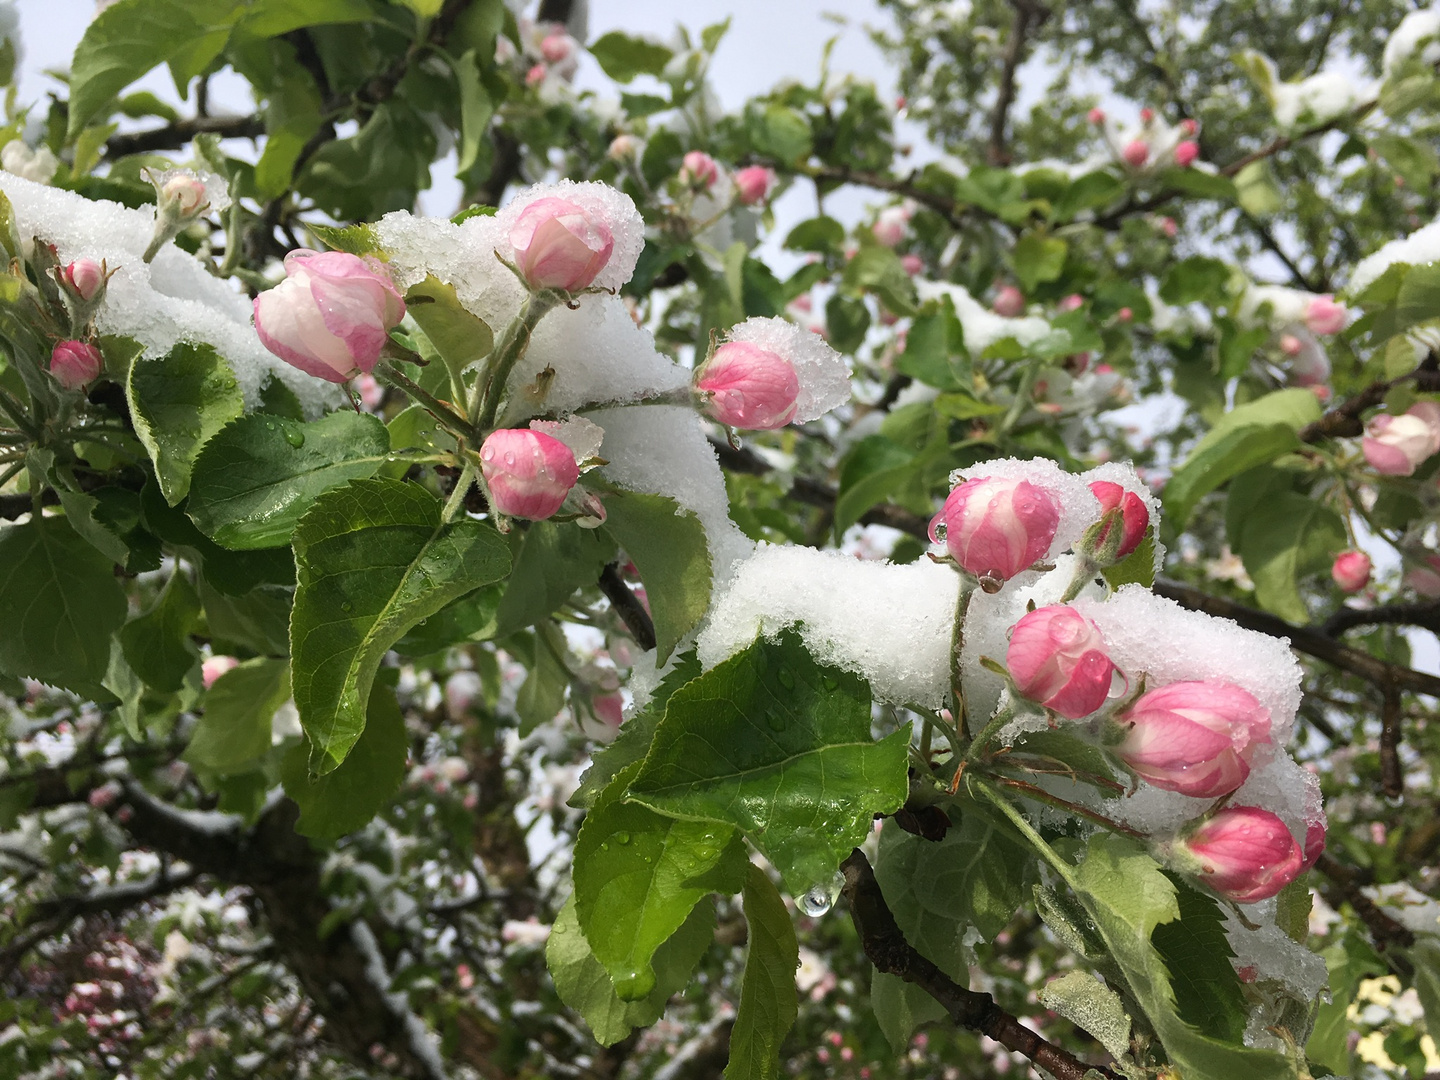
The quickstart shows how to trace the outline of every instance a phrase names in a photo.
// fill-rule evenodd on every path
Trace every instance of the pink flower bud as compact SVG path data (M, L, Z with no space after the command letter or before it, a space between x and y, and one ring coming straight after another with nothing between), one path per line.
M87 800L90 806L98 810L105 810L118 799L122 791L121 785L116 780L111 780L92 789L88 796ZM77 992L81 988L77 987Z
M1166 216L1160 219L1160 226L1162 231L1167 238L1174 239L1178 232L1178 226L1174 218Z
M919 255L911 253L901 257L900 262L902 269L910 276L917 276L923 271L924 267L923 261Z
M1095 481L1088 486L1100 503L1103 515L1119 508L1122 522L1122 539L1117 552L1117 558L1122 558L1134 551L1142 541L1149 523L1149 510L1140 496L1125 489L1119 484L1107 481Z
M493 432L485 439L480 452L482 474L490 493L493 509L500 514L532 520L543 520L556 513L579 478L579 470L573 452L560 440L532 429L502 429Z
M593 696L591 704L597 718L603 723L612 728L618 729L623 724L623 700L619 692Z
M1077 719L1090 714L1102 706L1107 699L1115 669L1105 650L1105 643L1097 626L1067 605L1056 604L1034 610L1022 617L1013 629L1005 662L1020 694L1068 718Z
M1117 313L1117 319L1122 323L1130 323L1133 319L1133 310L1127 306L1119 309Z
M1141 122L1146 125L1151 124L1155 118L1154 110L1148 107L1143 107L1140 113Z
M633 134L623 133L613 139L607 151L607 157L616 161L622 161L634 158L639 148L639 141Z
M1311 332L1317 335L1336 335L1344 329L1347 315L1346 308L1342 305L1335 303L1331 296L1326 295L1313 298L1307 306L1304 316L1304 321Z
M159 193L159 200L162 211L168 208L173 212L183 216L192 216L201 212L209 200L206 185L200 177L186 173L177 173L164 182Z
M78 390L98 377L103 367L103 357L96 347L86 342L75 340L64 340L54 346L49 365L51 374L68 390Z
M225 673L239 666L240 661L235 657L227 655L217 655L207 658L202 664L202 686L207 690Z
M547 66L542 63L537 63L527 70L525 77L525 83L527 87L534 88L543 82L548 72Z
M1375 471L1383 475L1412 475L1417 467L1440 449L1440 406L1432 402L1419 402L1400 416L1381 414L1370 421L1361 446L1366 460Z
M1176 146L1173 153L1176 164L1182 168L1190 167L1200 156L1200 148L1197 142L1190 140L1184 140Z
M872 227L872 233L878 243L886 247L895 247L903 241L908 230L909 214L901 206L891 206L881 211Z
M81 259L71 262L60 271L64 284L83 301L92 301L104 286L106 278L105 267L91 259Z
M1193 119L1187 118L1182 120L1179 126L1185 135L1192 137L1199 133L1199 123Z
M1327 825L1322 821L1313 821L1307 827L1306 835L1302 849L1303 859L1302 870L1312 867L1324 851L1326 844Z
M1249 692L1226 682L1189 681L1176 683L1145 693L1118 718L1118 723L1130 727L1114 752L1136 773L1157 787L1194 797L1215 798L1236 790L1250 773L1249 758L1256 744L1269 743L1270 713Z
M286 280L255 298L254 305L255 326L262 344L281 359L311 375L337 383L373 369L387 341L389 330L405 316L405 302L380 263L343 252L319 252L296 250L285 257Z
M576 292L588 287L605 267L614 249L613 233L606 223L572 202L555 196L545 196L528 205L516 219L508 237L515 250L517 265L526 281L535 289L547 288Z
M1017 317L1024 313L1026 306L1026 301L1023 293L1016 286L1007 284L999 288L992 304L992 309L998 314L1005 317Z
M687 185L702 188L710 188L718 179L718 165L711 156L699 150L686 153L682 159L682 165L679 176L682 182Z
M1279 341L1279 346L1282 352L1286 355L1292 357L1298 356L1303 348L1303 344L1300 339L1291 334L1283 334Z
M1122 150L1122 157L1126 164L1138 169L1144 166L1149 158L1150 150L1149 145L1144 139L1135 139L1128 143Z
M745 341L732 341L720 346L698 374L694 389L710 396L703 407L711 417L726 426L754 430L773 430L787 425L796 415L799 380L793 365L777 353Z
M949 494L941 511L930 522L929 536L934 542L944 542L950 555L962 568L978 577L991 575L1008 581L1048 553L1060 521L1060 504L1047 490L1026 480L1002 478L976 478L964 481Z
M1057 305L1057 310L1063 313L1078 310L1084 305L1084 297L1077 293L1073 293L1066 296L1059 301Z
M1440 556L1427 554L1424 558L1425 566L1412 568L1404 574L1403 583L1422 596L1432 599L1440 599Z
M550 64L559 64L570 58L574 51L576 41L563 31L557 31L548 35L541 41L540 52L546 62Z
M1337 556L1332 567L1332 578L1340 589L1346 593L1356 593L1363 589L1370 579L1372 568L1372 561L1364 552L1351 550L1344 552Z
M745 205L753 205L765 201L776 180L776 174L772 169L759 165L742 168L733 176L738 200Z
M1213 891L1236 902L1249 904L1275 895L1300 874L1303 868L1304 854L1284 822L1272 812L1252 807L1231 806L1221 810L1180 841L1180 847L1194 862L1199 879Z
M1094 107L1087 113L1087 118L1090 123L1096 125L1103 123L1106 118L1106 114L1104 110L1098 107Z

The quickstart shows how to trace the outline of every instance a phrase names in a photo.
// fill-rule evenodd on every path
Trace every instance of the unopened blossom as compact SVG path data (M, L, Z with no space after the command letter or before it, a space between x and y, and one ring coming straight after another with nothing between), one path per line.
M1106 118L1106 114L1103 109L1096 107L1092 107L1087 114L1088 121L1092 124L1098 125L1104 122Z
M1325 821L1312 821L1307 827L1306 837L1302 846L1302 852L1303 858L1302 869L1308 869L1316 863L1326 847L1327 831Z
M87 258L82 258L69 263L60 270L60 277L63 285L82 301L93 301L105 286L107 274L103 264Z
M1191 118L1186 118L1180 122L1179 126L1185 135L1189 137L1193 137L1198 134L1199 129L1199 125L1197 121Z
M51 374L68 390L78 390L97 378L103 368L103 358L99 350L92 344L77 340L65 340L56 344L52 351L49 367Z
M708 188L714 185L719 175L718 165L710 155L696 149L686 153L682 159L682 164L679 176L682 183L688 186L700 188Z
M254 302L255 325L262 344L281 359L313 376L338 383L373 370L387 341L389 330L405 316L405 302L381 264L348 253L296 250L285 257L286 280L257 296Z
M922 273L924 269L924 263L921 257L913 253L907 253L901 257L900 262L902 269L910 276L916 276Z
M561 441L543 433L528 429L502 429L492 432L483 442L480 452L482 475L489 491L492 505L496 512L507 516L535 520L547 519L558 511L579 478L579 469L572 451Z
M1057 304L1057 310L1062 313L1074 311L1082 307L1084 303L1084 297L1077 293L1072 293L1062 298Z
M1026 301L1024 295L1019 288L1013 285L1008 284L1002 286L998 289L991 308L999 315L1010 318L1017 317L1023 314L1026 308Z
M1106 651L1104 639L1095 624L1067 605L1057 604L1035 609L1022 617L1012 631L1006 657L1006 665L1020 695L1068 718L1077 719L1093 713L1103 705L1110 691L1115 668Z
M1283 334L1279 340L1279 347L1284 354L1290 357L1295 357L1299 355L1303 348L1303 343L1299 338L1292 334Z
M1425 401L1416 403L1401 416L1382 414L1370 420L1362 445L1364 455L1371 468L1383 475L1412 475L1417 467L1440 449L1440 404Z
M1124 162L1133 168L1141 168L1147 163L1150 153L1149 143L1142 139L1135 139L1125 145L1121 155Z
M168 211L184 216L192 217L203 211L209 201L207 185L201 177L185 172L177 172L163 181L159 188L159 210L162 214Z
M1180 840L1178 846L1181 868L1189 870L1208 888L1235 902L1249 904L1276 895L1303 871L1304 853L1284 822L1272 812L1255 807L1231 806L1222 809Z
M607 157L616 161L626 161L634 159L638 152L640 144L639 139L632 134L623 133L614 137L607 150Z
M1100 503L1103 515L1119 509L1121 518L1122 538L1116 554L1117 559L1122 558L1134 551L1143 539L1149 524L1149 509L1139 495L1125 489L1119 484L1108 481L1095 481L1089 484L1090 489ZM1103 543L1103 536L1099 542Z
M544 37L540 44L540 52L545 61L550 64L559 64L571 58L574 53L577 44L573 38L562 30L557 30Z
M766 200L776 181L776 175L773 169L759 165L743 168L736 172L733 179L738 200L745 205L755 205Z
M531 66L527 71L525 77L525 85L529 88L534 88L543 83L549 71L546 65L542 63L538 63Z
M1140 118L1143 125L1148 126L1154 121L1155 117L1154 110L1149 107L1143 107L1140 112Z
M1423 561L1424 565L1409 568L1403 578L1403 583L1422 596L1432 599L1440 599L1440 555L1425 555Z
M1179 143L1173 151L1174 160L1179 167L1186 168L1193 164L1200 157L1200 148L1197 142L1190 140L1186 140Z
M225 673L239 666L240 661L235 657L227 655L214 655L203 661L201 671L203 688L208 690Z
M1270 742L1270 712L1248 691L1224 681L1182 681L1146 692L1118 717L1117 724L1126 731L1113 751L1137 774L1157 787L1195 797L1214 798L1235 791L1249 775L1254 746Z
M952 558L964 569L978 577L1012 578L1048 554L1060 521L1060 503L1043 487L1018 478L975 478L964 481L950 493L941 511L932 519L928 532L932 541L943 542Z
M610 227L599 215L557 195L536 199L523 209L510 229L509 238L515 252L517 266L525 280L535 289L553 289L576 292L589 287L608 262L614 248L614 236Z
M908 230L908 225L911 215L904 206L890 206L880 212L871 230L876 241L884 246L893 248L902 242Z
M1368 555L1358 550L1342 552L1336 557L1332 566L1332 577L1338 587L1345 593L1356 593L1363 589L1370 579L1373 565Z
M800 384L794 367L785 357L751 342L731 341L720 346L697 374L694 386L704 399L703 409L713 418L726 426L752 430L771 430L783 427L795 417Z
M1312 298L1305 308L1304 319L1307 328L1316 335L1332 335L1340 333L1345 327L1347 312L1344 306L1335 302L1331 296L1323 295Z

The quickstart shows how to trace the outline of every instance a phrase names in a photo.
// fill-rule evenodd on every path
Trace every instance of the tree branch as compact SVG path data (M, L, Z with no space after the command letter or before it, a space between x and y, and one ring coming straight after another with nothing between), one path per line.
M640 600L619 575L617 562L611 562L604 567L599 578L599 586L637 643L643 651L649 651L656 648L657 641L653 621Z
M1363 879L1360 872L1343 864L1328 854L1322 852L1313 867L1333 884L1324 890L1325 901L1337 910L1347 903L1368 928L1378 952L1385 954L1392 944L1406 950L1415 944L1415 935L1410 929L1381 909L1362 890ZM1407 973L1410 966L1406 958L1390 953L1386 958L1388 962Z
M1337 609L1321 626L1322 632L1334 638L1354 627L1363 626L1394 625L1418 627L1440 635L1440 602L1423 603L1402 603L1367 609L1344 606Z
M987 160L991 166L1009 166L1013 157L1007 145L1008 114L1014 100L1016 74L1024 56L1026 40L1032 26L1038 28L1050 15L1049 9L1034 0L1010 0L1015 14L1004 57L996 101L991 113Z
M178 149L200 134L213 133L223 138L257 138L265 133L264 119L257 114L241 116L201 116L179 120L160 128L113 135L106 143L106 157L111 160L133 154Z
M1000 1008L990 995L962 987L909 944L897 924L867 858L858 848L840 865L845 881L842 891L850 906L852 919L866 955L878 970L898 977L919 987L945 1008L954 1023L987 1036L1022 1055L1060 1080L1081 1080L1092 1072L1114 1080L1115 1074L1105 1067L1086 1065L1065 1050L1045 1040Z

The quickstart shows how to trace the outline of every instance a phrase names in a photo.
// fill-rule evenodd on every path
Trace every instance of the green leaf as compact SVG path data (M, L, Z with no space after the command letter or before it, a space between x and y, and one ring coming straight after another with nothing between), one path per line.
M1234 179L1239 205L1249 214L1255 217L1266 217L1279 211L1285 205L1268 162L1262 160L1253 162L1241 169Z
M101 685L109 667L112 635L126 619L127 607L124 591L114 575L113 563L80 537L64 518L40 517L22 525L0 526L0 624L6 628L0 636L0 673L31 678L93 698L104 696Z
M791 229L784 240L783 247L787 249L823 253L837 253L842 249L845 239L845 228L841 222L827 216L819 216L802 222Z
M102 686L120 700L117 709L127 734L138 743L144 740L144 728L142 716L142 702L145 692L145 684L126 663L120 641L112 639L109 663Z
M136 433L150 455L162 490L170 506L177 503L188 493L194 461L205 443L231 421L242 415L245 402L230 366L207 344L181 343L163 358L139 357L132 363L126 386L127 398Z
M377 232L372 224L363 222L341 227L320 225L307 222L305 227L331 249L346 252L360 256L373 255L385 260L386 256L380 244Z
M293 539L297 581L291 628L294 699L312 751L312 770L324 774L339 765L364 729L366 703L375 673L385 652L411 628L458 597L503 577L509 570L508 551L494 527L467 519L442 526L440 501L417 485L372 477L322 494L296 527Z
M494 340L490 327L460 304L453 286L440 280L433 275L427 275L425 280L410 288L405 297L408 312L430 340L452 374L452 380L459 381L461 370L491 352Z
M307 766L307 748L303 741L289 751L282 766L282 780L286 794L297 803L301 812L294 831L321 841L330 841L364 826L389 803L404 779L408 756L408 742L402 713L392 690L384 686L370 693L364 730L343 764L322 776L312 779ZM308 758L313 759L322 750L311 748Z
M1160 288L1160 297L1168 303L1182 305L1197 301L1213 305L1221 302L1231 274L1230 267L1216 259L1204 256L1191 256L1172 266L1166 274Z
M914 319L907 336L905 349L897 361L896 370L941 390L954 391L971 391L974 385L973 374L963 342L963 332L950 300L946 296L932 311L928 303L923 313Z
M1153 587L1155 575L1155 550L1154 527L1150 526L1136 549L1118 563L1103 570L1103 574L1112 589L1117 589L1123 585L1133 583L1141 584L1148 589Z
M660 75L673 56L672 50L656 42L628 35L618 31L611 31L590 44L589 51L609 77L620 83L628 83L641 74Z
M748 929L748 945L740 999L730 1042L730 1057L723 1075L726 1080L777 1080L780 1075L780 1047L798 1014L795 972L798 965L798 946L792 921L778 892L762 870L752 864L748 866L742 901Z
M287 656L289 649L289 621L294 591L284 586L262 583L239 595L227 595L215 589L208 579L202 577L199 590L210 635L216 646L233 647L264 656Z
M826 325L830 344L838 351L844 353L854 353L863 343L871 322L870 312L862 299L837 292L826 302Z
M715 920L713 901L701 899L680 928L655 953L653 964L656 976L656 987L642 1001L621 1001L608 974L594 955L580 928L573 894L558 914L546 944L546 960L559 998L583 1017L600 1045L609 1046L625 1038L634 1027L647 1027L661 1017L670 998L689 984L691 973L713 939Z
M260 390L260 412L300 422L306 420L302 404L293 389L272 373L267 377Z
M520 720L520 735L527 736L538 726L553 719L564 706L566 693L571 677L570 670L562 658L569 651L563 636L555 626L547 620L538 625L529 637L528 673L517 694L516 711Z
M616 490L605 497L606 521L602 529L630 556L641 576L650 602L657 642L657 665L664 665L677 643L696 626L709 608L712 582L711 561L703 525L691 511L681 509L674 499L658 495Z
M1084 211L1108 205L1124 194L1125 184L1110 172L1099 171L1086 174L1075 179L1054 204L1053 217L1058 221L1067 221Z
M842 468L839 492L835 508L833 528L838 537L875 505L895 498L912 486L917 478L917 458L914 453L883 435L877 434L860 439L847 456Z
M846 263L842 282L856 290L873 291L891 312L901 315L912 315L917 309L917 298L913 279L904 269L897 254L889 248L874 244L864 246Z
M1041 1004L1062 1016L1096 1038L1111 1056L1118 1060L1129 1054L1132 1023L1118 994L1093 974L1080 971L1071 971L1042 987L1038 993Z
M201 612L200 600L186 573L177 567L162 594L152 609L132 619L121 628L118 636L127 662L133 671L150 687L166 693L178 692L183 686L186 676L198 661L198 653L190 639Z
M770 103L761 108L752 108L746 118L747 132L757 152L774 158L783 164L792 164L809 156L813 145L810 125L805 116L793 108L776 103Z
M268 754L272 744L272 721L275 713L290 697L289 664L282 660L256 658L245 662L221 675L204 694L204 708L184 756L191 765L219 776L237 775L247 771Z
M1230 961L1236 956L1225 934L1223 915L1217 902L1172 875L1168 875L1175 886L1179 912L1179 919L1156 926L1152 934L1152 944L1168 969L1178 1012L1188 1022L1213 1038L1232 1043L1240 1043L1244 1033L1248 1011L1239 977Z
M621 773L590 809L576 839L573 868L577 916L595 955L607 970L622 1001L643 999L655 989L656 975L651 962L655 951L677 930L703 896L715 891L732 894L741 888L747 859L744 845L733 827L710 821L686 821L664 816L642 805L625 801L625 787L641 767L638 763Z
M1295 388L1275 392L1240 406L1223 415L1173 474L1163 493L1166 515L1176 528L1184 528L1198 500L1240 473L1269 462L1300 445L1296 432L1320 417L1319 402L1308 389Z
M577 588L595 584L605 565L615 557L614 541L600 530L586 530L573 523L533 522L519 538L520 547L497 616L498 625L496 636L502 638L546 618L568 600Z
M389 457L389 433L377 417L341 409L309 424L255 412L232 421L208 442L195 461L187 510L194 523L217 543L232 549L254 549L287 545L296 523L321 493L373 475Z
M1061 238L1044 236L1037 233L1029 233L1016 243L1012 255L1016 274L1023 288L1027 293L1032 292L1041 284L1053 281L1059 278L1063 270L1068 250L1068 243Z
M429 617L406 633L394 646L396 651L409 656L427 656L454 645L491 639L495 635L497 610L503 593L502 586L494 585L485 587L453 601L435 615Z
M1338 514L1322 503L1299 493L1271 491L1265 499L1252 507L1245 520L1238 551L1256 587L1256 597L1262 607L1294 623L1303 624L1309 622L1309 612L1298 587L1299 580L1329 570L1335 554L1347 545L1344 524Z
M870 692L864 681L851 673L816 663L791 629L776 642L761 640L674 692L657 730L652 748L629 791L631 797L669 816L726 822L738 826L782 874L789 889L798 896L817 883L829 883L840 862L870 833L874 815L898 809L908 793L908 727L877 742L871 741Z

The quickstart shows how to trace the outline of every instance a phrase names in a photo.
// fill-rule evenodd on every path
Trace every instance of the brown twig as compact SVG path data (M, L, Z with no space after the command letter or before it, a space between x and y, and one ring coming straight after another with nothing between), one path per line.
M620 576L617 562L611 562L604 567L599 578L599 587L636 642L644 652L656 649L657 639L652 618L638 598Z
M991 113L987 160L993 167L1010 165L1013 157L1007 145L1008 114L1014 100L1017 71L1024 57L1026 40L1031 29L1043 25L1050 15L1050 10L1034 0L1011 0L1015 15L1002 63L1002 68L996 101Z
M1082 1080L1090 1071L1115 1080L1115 1074L1105 1067L1088 1065L1029 1029L1001 1008L989 994L963 988L907 942L886 901L868 859L858 848L840 865L845 881L842 891L850 906L851 916L866 955L878 970L915 985L935 999L949 1014L954 1023L987 1036L1023 1056L1059 1080Z
M1402 735L1401 723L1402 713L1400 693L1394 686L1382 686L1382 723L1379 750L1381 770L1381 790L1387 797L1398 798L1403 795L1404 781L1398 750Z
M1322 624L1321 631L1333 637L1339 635L1352 628L1360 626L1395 625L1419 627L1440 635L1440 602L1392 604L1368 609L1341 606Z
M265 133L264 119L257 114L238 116L201 116L178 120L164 127L114 135L106 143L106 157L111 160L128 155L181 148L199 134L213 133L223 138L257 138Z
M1362 891L1363 875L1358 871L1341 863L1328 854L1322 852L1313 867L1333 884L1324 890L1325 901L1338 910L1343 904L1347 904L1366 925L1377 950L1384 955L1392 945L1406 950L1415 944L1415 936L1412 931L1380 908ZM1398 969L1409 969L1409 962L1403 957L1392 954L1386 956L1387 961Z

